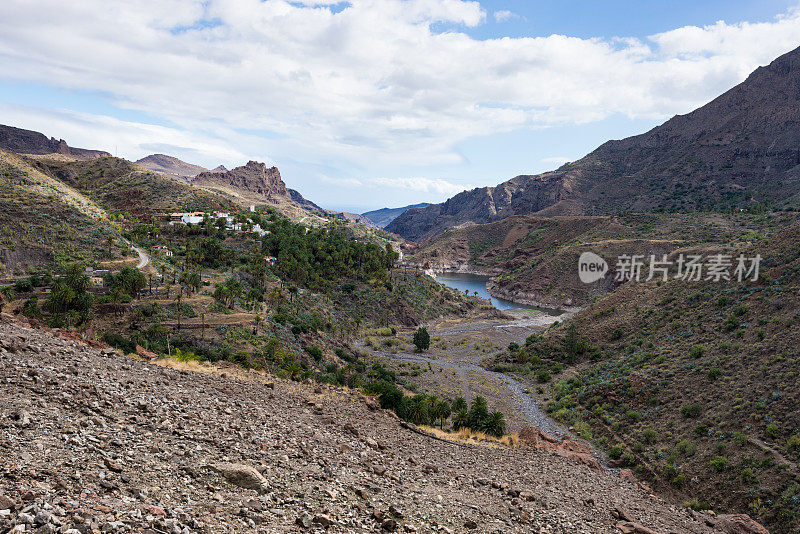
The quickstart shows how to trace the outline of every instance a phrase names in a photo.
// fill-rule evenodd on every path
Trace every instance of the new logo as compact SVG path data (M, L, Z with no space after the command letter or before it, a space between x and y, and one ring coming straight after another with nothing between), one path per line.
M583 252L579 258L578 267L580 280L584 283L589 284L604 278L609 269L607 262L600 256L592 252Z

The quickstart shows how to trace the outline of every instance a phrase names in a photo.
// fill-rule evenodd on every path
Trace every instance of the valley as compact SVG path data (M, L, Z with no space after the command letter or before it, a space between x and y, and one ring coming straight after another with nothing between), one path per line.
M15 126L0 126L0 382L0 533L74 534L264 532L491 532L669 534L675 533L790 534L800 530L800 85L800 48L777 58L710 102L637 136L607 141L587 155L553 170L461 192L438 204L423 202L357 213L324 208L332 198L307 198L296 189L297 157L279 166L244 157L245 146L227 152L247 163L218 165L217 154L197 154L201 166L161 152L169 143L140 143L150 154L133 161ZM415 192L458 192L444 179L382 177L370 184L314 163L320 182L363 187L364 196L399 186ZM321 154L358 142L349 138L318 140ZM370 205L403 205L387 194Z

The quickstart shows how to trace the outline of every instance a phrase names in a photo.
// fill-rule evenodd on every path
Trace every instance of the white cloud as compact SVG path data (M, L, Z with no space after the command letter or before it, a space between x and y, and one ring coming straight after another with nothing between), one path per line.
M229 147L226 141L196 132L189 132L162 126L120 120L112 117L75 112L68 110L46 109L0 103L0 115L5 123L41 132L48 136L63 137L61 132L70 131L68 142L70 146L102 150L134 160L156 152L162 152L210 166L240 164L249 157L245 153Z
M501 23L506 22L510 20L520 18L519 16L511 11L507 10L498 10L493 13L494 19L495 17L496 22Z
M67 129L42 128L70 138L103 121L107 141L141 148L147 134L167 143L209 152L223 162L237 154L270 154L275 160L310 161L360 169L401 165L427 166L459 163L464 160L454 147L467 138L515 130L596 121L618 113L635 118L661 118L691 110L741 80L756 67L799 45L800 12L793 10L770 22L678 28L646 39L585 39L563 36L477 40L456 31L437 33L432 29L438 21L466 28L483 24L487 15L478 2L457 0L353 0L343 7L329 0L130 0L123 3L103 0L40 0L33 10L27 0L0 1L0 64L3 78L108 94L115 105L141 111L175 126L166 130L128 123L116 127L103 118L80 121L60 117ZM278 132L284 137L266 141L241 130Z
M371 183L380 186L409 190L418 192L429 193L440 195L452 195L460 192L466 189L470 189L473 187L453 183L442 179L431 179L423 177L391 178L382 177L371 180Z

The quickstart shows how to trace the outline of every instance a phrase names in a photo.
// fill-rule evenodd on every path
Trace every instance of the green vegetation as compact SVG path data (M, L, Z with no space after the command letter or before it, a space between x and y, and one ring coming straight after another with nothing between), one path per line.
M417 352L422 352L428 349L430 345L430 335L425 327L420 327L414 334L413 338L413 342L416 348Z

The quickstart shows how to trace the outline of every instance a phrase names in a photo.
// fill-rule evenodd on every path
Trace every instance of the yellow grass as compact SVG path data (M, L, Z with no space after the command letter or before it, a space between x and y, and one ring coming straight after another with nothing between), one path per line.
M438 428L426 426L420 426L421 429L435 437L449 441L474 444L491 448L505 447L506 448L514 448L521 447L522 443L517 433L506 435L500 438L488 435L482 432L471 431L471 429L463 428L456 432L450 432L442 430Z

